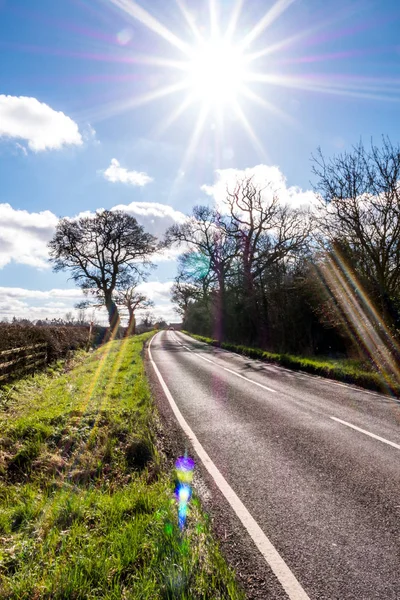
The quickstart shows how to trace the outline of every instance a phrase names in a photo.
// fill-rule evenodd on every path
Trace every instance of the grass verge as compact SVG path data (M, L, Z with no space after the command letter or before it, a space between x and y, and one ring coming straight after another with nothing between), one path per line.
M58 368L25 379L0 391L0 597L6 599L188 599L243 599L242 594L211 535L209 522L196 499L192 500L186 531L182 536L177 526L176 504L173 498L173 475L165 472L162 458L156 450L154 410L142 360L143 345L152 333L110 343L89 355L80 351L67 372Z
M199 341L256 359L280 365L293 370L301 371L347 383L351 383L365 388L394 396L400 397L400 385L388 377L383 377L380 373L366 370L360 361L345 359L342 360L312 358L280 353L272 353L261 349L221 342L217 340L183 331L186 334Z

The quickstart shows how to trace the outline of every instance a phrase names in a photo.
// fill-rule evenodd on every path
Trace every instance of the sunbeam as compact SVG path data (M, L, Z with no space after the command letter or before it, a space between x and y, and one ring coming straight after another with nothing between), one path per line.
M299 127L298 123L286 113L280 109L275 105L271 102L269 102L264 98L261 97L245 85L242 90L242 94L253 102L261 106L268 111L269 111L276 115L281 119L289 124L293 127Z
M219 26L218 21L217 4L217 0L209 0L210 23L211 37L214 38L218 38L219 36Z
M265 150L260 141L257 137L247 118L238 102L234 102L234 110L245 130L249 136L255 148L259 152L260 156L264 158L266 162L268 162L268 158L266 154Z
M174 46L181 50L185 54L190 54L190 47L177 36L173 33L133 0L108 0L114 5L136 20L137 20Z
M381 318L363 290L353 271L347 266L343 258L336 251L334 257L328 257L321 269L322 280L339 308L347 327L348 333L355 340L358 347L363 349L365 354L376 366L388 390L390 390L392 385L400 382L400 370L393 355L399 354L399 350Z
M250 81L262 83L306 91L310 91L318 93L368 99L390 101L399 101L399 95L398 82L387 90L396 96L388 95L376 94L371 91L370 85L364 86L362 80L357 84L352 82L346 83L340 80L344 78L340 75L336 76L339 81L335 81L335 76L333 75L328 79L324 79L317 74L305 77L258 73L253 72L246 77ZM373 88L382 91L382 85L377 88Z
M225 40L229 42L236 31L244 0L237 0L232 12L225 35Z
M87 114L81 114L79 118L91 121L101 121L110 117L152 102L164 97L174 94L187 88L187 84L184 82L180 82L175 84L161 88L147 94L119 102L115 102L101 107L96 111L91 111Z
M164 69L171 72L171 83L143 94L143 87L131 98L125 98L100 108L97 114L91 116L92 120L103 119L118 113L130 110L181 91L185 96L155 130L160 135L182 118L191 104L199 104L199 117L186 150L187 154L192 155L193 140L199 141L204 127L203 121L208 118L219 124L215 135L222 135L222 119L224 111L234 112L260 154L265 157L265 151L249 122L248 113L251 103L295 126L295 120L268 98L268 91L272 86L304 91L310 93L373 100L399 101L399 82L388 82L381 78L371 81L364 80L353 75L304 73L298 72L302 65L330 60L343 60L356 54L351 50L328 53L300 53L290 56L279 56L280 52L302 41L306 46L317 44L330 36L341 36L350 35L352 31L344 30L331 31L333 24L345 18L350 9L343 10L308 28L287 36L259 50L251 48L297 0L276 0L250 30L243 26L245 0L235 0L226 19L226 25L222 28L222 6L218 0L205 0L205 15L188 8L185 0L175 0L175 5L181 15L183 24L182 31L178 35L134 0L103 0L148 29L182 53L182 58L177 60L174 55L157 56L150 54L130 53L131 45L125 47L125 55L93 56L93 60L123 62ZM252 84L260 84L266 88L262 95L252 90ZM287 64L297 69L292 75L283 70ZM274 54L274 62L262 63L262 59ZM143 82L150 76L149 72L141 75ZM328 29L326 35L315 35L324 29ZM201 23L201 18L206 18L207 24Z
M245 49L257 39L291 4L297 0L277 0L274 5L270 8L264 16L254 27L243 39L240 44L241 49Z
M190 28L196 39L199 43L203 40L202 36L197 26L193 17L185 5L183 0L175 0L181 12Z
M209 105L203 103L200 111L198 117L193 133L188 145L183 162L182 163L179 170L181 171L185 171L194 154L197 145L203 130L206 119L210 109Z
M193 96L189 94L176 109L164 122L160 122L158 126L155 128L154 133L156 137L158 137L165 133L179 118L189 107L193 101Z

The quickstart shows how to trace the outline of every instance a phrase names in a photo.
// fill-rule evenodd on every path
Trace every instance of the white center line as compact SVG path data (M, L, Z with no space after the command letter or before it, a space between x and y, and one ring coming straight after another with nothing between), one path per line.
M293 370L271 362L267 367L262 363L262 368L267 371L274 369L282 370L299 378L314 379L318 379L322 383L343 387L356 392L373 396L382 400L382 393L370 391L363 388L357 388L355 384L347 384L334 381L332 379L317 375ZM230 354L243 358L249 358L242 354L235 352L226 350L222 348L218 348L219 352ZM258 362L257 359L252 359Z
M277 391L269 387L254 381L226 367L220 366L220 368L232 374L253 384L261 388L273 393L277 393ZM190 352L201 359L217 366L215 361L209 359L195 352L188 347L182 344L183 347Z
M150 339L148 350L150 361L178 422L192 444L195 451L204 465L246 529L288 596L289 600L311 600L293 573L255 520L220 472L202 446L180 411L160 372L153 359L151 352L151 345L156 336Z
M358 427L352 424L338 418L334 417L329 417L333 420L353 429L375 439L393 447L400 450L400 445L390 441L384 438L372 433Z
M277 391L264 385L254 381L230 369L225 367L222 367L224 370L238 377L250 382L255 385L268 391L275 393L277 393Z

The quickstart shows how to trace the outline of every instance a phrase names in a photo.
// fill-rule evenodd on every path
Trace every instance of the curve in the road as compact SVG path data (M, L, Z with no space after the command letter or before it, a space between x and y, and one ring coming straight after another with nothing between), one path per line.
M323 600L400 600L399 563L400 471L398 465L398 452L400 448L400 407L383 396L362 394L359 389L292 372L201 344L180 333L164 332L153 338L151 349L152 364L177 419L209 472L225 495L232 499L253 538L264 541L260 548L290 599L307 598ZM281 598L285 591L277 588L270 590L271 598Z
M231 487L208 455L181 413L159 370L152 357L151 350L152 338L149 345L149 358L161 385L175 415L180 425L192 444L194 449L204 465L246 529L280 583L291 600L310 600L303 588L276 549Z

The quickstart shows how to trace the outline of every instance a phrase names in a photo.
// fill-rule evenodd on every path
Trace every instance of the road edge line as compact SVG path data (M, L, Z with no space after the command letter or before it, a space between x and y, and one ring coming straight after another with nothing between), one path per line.
M400 445L387 439L367 431L361 428L341 419L336 417L331 416L330 419L331 419L346 426L364 434L372 438L382 442L395 448L400 450Z
M170 392L153 358L151 351L151 345L156 336L153 336L150 341L148 348L149 358L159 381L179 424L188 438L201 461L249 534L255 544L288 596L290 600L311 600L297 579L263 531L215 465L184 418Z

